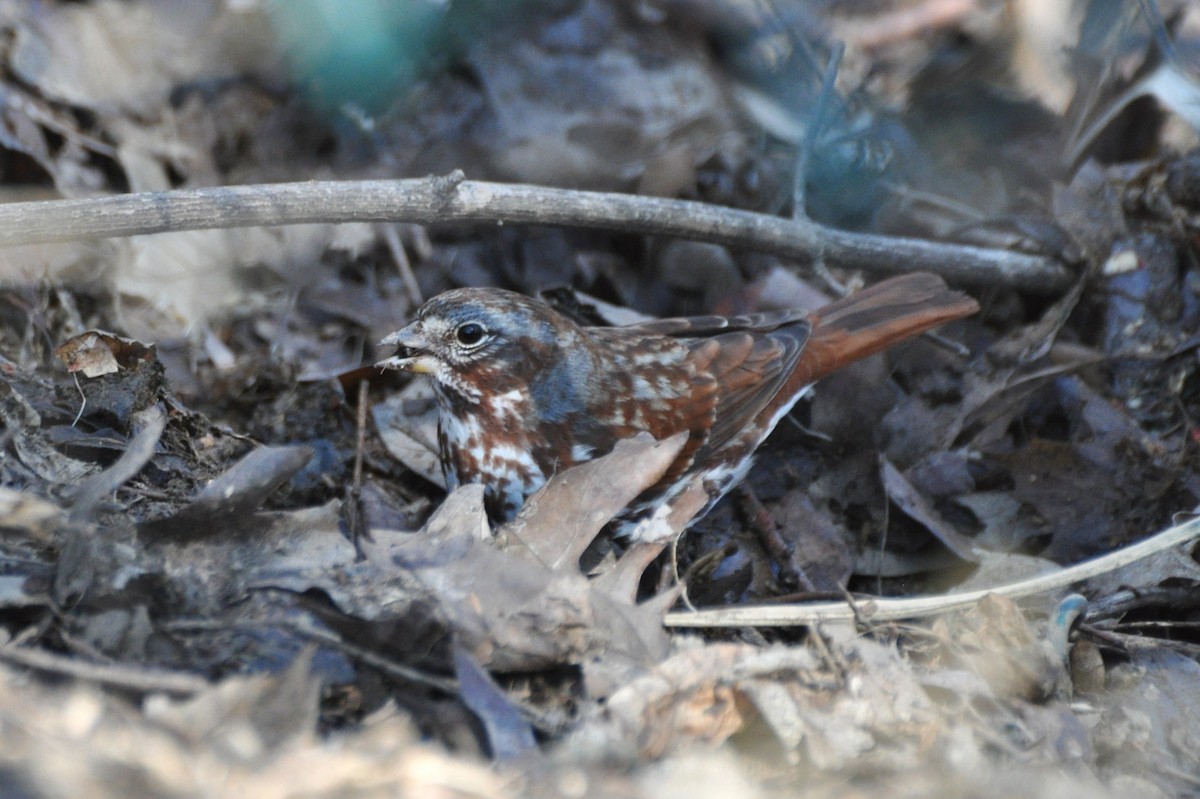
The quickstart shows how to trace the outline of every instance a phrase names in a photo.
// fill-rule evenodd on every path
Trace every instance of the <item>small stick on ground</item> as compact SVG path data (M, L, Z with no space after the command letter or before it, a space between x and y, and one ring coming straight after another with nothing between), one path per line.
M1015 599L1061 590L1092 577L1108 573L1168 549L1200 538L1200 517L1170 528L1156 535L1103 556L1047 574L983 589L946 595L903 599L860 598L857 603L816 603L781 605L744 606L692 612L671 612L663 622L669 627L803 626L822 621L856 620L860 623L874 623L931 616L971 607L988 594L996 594Z
M751 488L743 484L736 487L738 504L747 523L756 534L761 544L779 569L780 582L789 590L797 589L807 593L817 593L816 588L801 565L796 562L794 548L783 539L777 522Z
M352 479L349 486L345 512L351 540L354 545L357 559L364 560L366 556L361 547L361 540L370 540L370 534L366 519L361 496L364 453L366 444L366 433L368 409L369 381L364 379L358 386L356 410L356 447Z
M124 664L102 664L85 662L75 657L59 655L45 650L9 645L0 647L0 660L37 670L142 693L167 693L177 695L189 695L201 692L209 687L208 681L194 674L146 668Z

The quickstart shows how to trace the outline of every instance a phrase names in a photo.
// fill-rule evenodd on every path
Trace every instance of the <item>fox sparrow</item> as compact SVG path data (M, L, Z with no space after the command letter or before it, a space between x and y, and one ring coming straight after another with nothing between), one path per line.
M377 365L431 375L438 404L441 463L449 489L471 481L484 484L487 509L493 521L507 521L554 472L608 453L617 441L646 431L659 440L689 430L687 442L662 479L631 506L619 532L636 533L633 521L671 499L699 474L712 505L747 473L754 451L813 382L836 369L941 324L974 313L979 307L971 298L948 289L938 276L922 272L890 279L810 313L791 310L726 317L717 316L665 319L620 327L582 327L541 302L504 290L471 288L448 291L427 302L410 325L386 337L381 345L398 347L397 354Z

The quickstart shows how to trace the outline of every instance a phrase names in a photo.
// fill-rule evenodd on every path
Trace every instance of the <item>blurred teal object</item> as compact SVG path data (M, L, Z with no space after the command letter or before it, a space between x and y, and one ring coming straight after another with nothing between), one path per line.
M314 106L326 112L358 111L370 117L385 110L399 95L403 95L418 78L444 65L468 41L472 31L484 31L495 17L525 3L521 2L424 0L271 0L267 9L294 84L303 91Z

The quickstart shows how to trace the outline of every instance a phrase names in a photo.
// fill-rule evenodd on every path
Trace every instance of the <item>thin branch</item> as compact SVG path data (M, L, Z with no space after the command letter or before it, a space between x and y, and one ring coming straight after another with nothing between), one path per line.
M9 645L0 647L0 660L33 669L143 693L166 693L184 695L199 693L209 687L209 682L201 677L190 673L149 668L125 664L110 664L92 663L38 649Z
M0 205L0 246L69 241L202 229L369 221L435 223L475 221L598 228L695 239L761 251L809 262L815 261L882 274L922 269L934 271L956 284L993 287L1008 286L1041 293L1057 293L1071 281L1069 272L1053 258L1004 250L843 231L802 219L787 219L695 202L611 193L588 192L523 185L466 181L460 171L445 177L389 181L337 181L237 186Z
M1137 561L1200 537L1200 519L1194 519L1132 545L1094 559L1048 574L987 589L954 594L906 599L872 599L859 602L857 612L871 623L929 616L972 606L989 593L1016 599L1056 591L1101 574L1109 573ZM666 615L665 624L669 627L801 626L826 621L854 621L855 609L845 602L822 603L777 605L753 607L745 606L696 611L677 611Z

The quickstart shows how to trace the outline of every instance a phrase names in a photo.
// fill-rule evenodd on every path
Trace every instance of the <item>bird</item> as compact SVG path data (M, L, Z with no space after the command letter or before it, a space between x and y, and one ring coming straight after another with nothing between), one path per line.
M610 452L617 442L646 432L659 441L686 430L687 440L660 480L644 492L617 518L616 534L634 537L652 526L638 524L699 478L709 498L693 524L746 475L757 448L814 382L840 368L945 323L976 313L979 304L932 273L915 272L888 279L813 311L778 310L740 315L666 318L613 327L581 325L540 300L503 289L458 287L424 302L411 323L381 340L380 347L395 347L395 353L375 366L429 376L437 402L439 457L448 490L470 483L482 483L488 518L497 525L511 520L527 499L554 474Z

